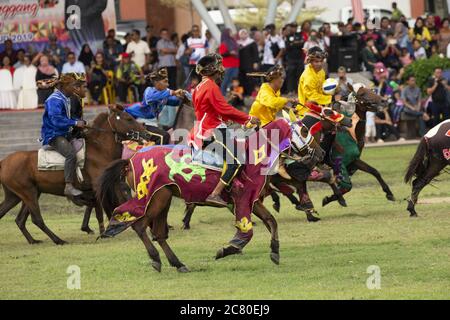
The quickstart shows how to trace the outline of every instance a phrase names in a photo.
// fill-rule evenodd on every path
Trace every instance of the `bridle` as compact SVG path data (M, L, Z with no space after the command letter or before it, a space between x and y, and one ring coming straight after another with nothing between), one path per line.
M300 156L306 149L306 155L311 156L309 157L314 157L316 150L313 148L311 146L314 140L314 138L308 129L308 134L306 138L301 135L301 128L306 127L302 122L298 122L291 125L292 135L289 151L288 153L282 151L282 155L290 159L295 161L300 160L304 157ZM300 134L298 131L296 127L300 128ZM301 145L299 146L296 141L299 141ZM294 155L291 154L294 153Z

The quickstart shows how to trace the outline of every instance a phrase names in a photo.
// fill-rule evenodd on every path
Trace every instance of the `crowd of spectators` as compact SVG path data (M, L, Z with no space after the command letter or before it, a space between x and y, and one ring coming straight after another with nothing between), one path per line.
M418 18L413 26L409 26L406 18L394 5L392 18L382 17L378 29L369 24L354 23L352 19L338 25L338 33L333 33L330 23L325 23L316 30L310 21L303 22L300 26L295 23L289 24L279 30L272 23L261 30L255 27L240 30L236 35L229 29L223 30L220 43L216 41L208 30L203 35L199 26L195 25L181 37L165 28L156 33L151 26L147 27L146 35L142 36L139 30L134 30L126 35L124 44L117 39L114 29L108 32L102 48L95 52L86 44L81 48L81 52L77 54L62 46L55 36L50 36L46 48L41 52L16 50L11 40L5 41L5 49L0 54L1 69L9 70L13 76L20 68L31 68L35 73L35 80L47 79L66 72L78 72L87 74L91 104L103 103L103 90L108 84L113 86L119 102L130 103L141 99L145 86L145 75L162 67L168 70L170 87L192 89L200 81L195 73L195 64L206 54L215 52L223 56L225 75L221 90L237 108L245 106L258 93L259 83L255 78L245 76L250 72L267 70L280 63L286 69L286 79L282 92L286 95L296 95L299 78L304 69L305 51L316 46L329 51L332 37L352 34L356 35L359 43L359 56L354 58L360 62L361 71L368 71L371 75L375 90L389 102L389 109L375 114L368 114L368 140L380 141L400 138L401 121L413 121L413 126L408 130L416 130L421 136L432 126L450 117L449 86L443 75L444 70L437 68L431 76L426 93L418 88L414 76L404 79L404 68L416 60L428 58L437 55L450 58L450 32L449 19L430 15ZM347 83L353 83L344 67L340 67L337 76L340 89L337 99L345 99L349 93ZM38 105L42 106L50 91L37 89ZM22 89L19 83L15 90Z

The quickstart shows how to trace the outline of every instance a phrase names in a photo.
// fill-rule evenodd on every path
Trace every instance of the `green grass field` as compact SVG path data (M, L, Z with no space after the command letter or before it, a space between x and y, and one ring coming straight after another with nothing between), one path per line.
M243 254L217 261L213 258L217 250L234 235L233 218L225 209L200 208L193 216L191 231L181 231L183 204L176 199L168 220L175 228L170 234L169 242L179 257L193 272L179 275L163 258L163 271L159 274L152 269L144 247L133 231L129 230L114 239L95 241L97 236L88 236L79 231L83 210L72 205L62 198L44 196L41 202L42 212L48 226L70 245L57 247L29 221L29 229L36 239L45 240L43 244L32 246L28 245L14 222L16 211L5 216L0 223L0 299L413 299L450 299L450 205L443 200L449 196L450 181L446 175L442 175L439 182L423 191L421 199L443 198L434 204L418 205L419 219L410 219L403 200L409 195L410 187L402 183L402 177L407 164L415 150L415 146L367 149L362 158L380 170L397 198L397 203L388 202L374 178L364 173L354 175L354 190L347 196L348 208L342 208L335 204L321 209L321 199L331 191L323 185L312 185L310 192L323 220L315 224L307 223L303 213L297 211L283 199L281 214L275 214L279 224L281 251L281 263L278 267L269 260L269 234L260 222L255 228L255 236ZM67 267L75 264L81 268L81 290L67 290ZM367 267L377 265L381 272L381 290L369 290L366 285ZM90 225L98 230L94 218Z

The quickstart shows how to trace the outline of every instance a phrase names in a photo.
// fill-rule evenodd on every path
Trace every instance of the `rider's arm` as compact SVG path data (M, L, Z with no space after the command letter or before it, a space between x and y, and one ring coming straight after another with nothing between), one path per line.
M211 89L208 94L208 99L211 105L214 107L216 114L220 115L224 121L232 121L243 125L246 124L251 117L247 114L236 109L227 103L220 90L218 86L211 86Z
M259 97L260 101L261 104L268 108L273 109L277 111L280 111L287 104L288 100L287 98L281 97L277 97L277 96L273 94L273 90L270 90L272 89L265 86L261 88L261 92Z
M60 101L49 101L47 107L49 118L53 126L57 128L66 129L75 126L77 123L77 121L72 119L68 118L66 113L64 104Z
M326 95L322 93L322 85L317 79L309 78L310 79L305 79L303 91L308 101L314 101L321 105L327 105L331 103L332 101L332 96L330 95Z

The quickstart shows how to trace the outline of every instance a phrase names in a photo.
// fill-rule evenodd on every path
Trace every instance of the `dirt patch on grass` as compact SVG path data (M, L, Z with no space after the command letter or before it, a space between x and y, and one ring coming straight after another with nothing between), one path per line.
M442 198L428 198L422 199L417 202L420 204L435 204L446 203L450 203L450 197L444 197Z

